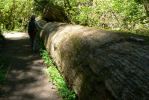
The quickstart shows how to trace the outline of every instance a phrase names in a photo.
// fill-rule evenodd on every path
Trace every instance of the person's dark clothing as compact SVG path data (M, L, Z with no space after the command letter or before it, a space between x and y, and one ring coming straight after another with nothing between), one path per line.
M28 33L30 38L32 50L34 53L39 51L39 44L38 46L39 42L39 33L42 28L39 24L40 23L36 22L34 14L33 17L32 15L28 26Z
M31 19L28 26L28 33L30 38L31 44L32 49L33 48L33 44L35 39L37 29L36 24L36 23L35 19Z
M31 20L29 23L28 28L28 33L31 34L31 33L36 31L37 30L36 25L36 24L35 20Z

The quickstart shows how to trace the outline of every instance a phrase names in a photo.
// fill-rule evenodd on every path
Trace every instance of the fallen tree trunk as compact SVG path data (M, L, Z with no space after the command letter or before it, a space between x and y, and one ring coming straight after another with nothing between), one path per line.
M114 32L103 31L93 28L76 25L70 25L63 23L47 23L41 33L41 37L43 40L46 48L56 64L59 70L71 88L73 88L75 92L78 96L79 100L147 100L149 95L149 47L148 38L140 37L139 38L135 36L124 33Z
M49 21L52 22L56 21L59 22L70 22L64 10L65 9L59 6L53 5L48 6L50 5L47 5L44 10L42 15L43 19L44 19L49 22Z
M144 7L146 11L147 16L149 17L149 1L147 0L141 0L143 3Z

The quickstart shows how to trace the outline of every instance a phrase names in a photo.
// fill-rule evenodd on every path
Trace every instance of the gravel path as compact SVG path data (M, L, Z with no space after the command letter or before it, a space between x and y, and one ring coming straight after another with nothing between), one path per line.
M0 85L0 100L62 100L60 96L58 94L56 88L52 83L48 82L48 78L46 76L44 72L45 67L39 55L33 55L31 51L28 35L26 33L12 32L10 33L5 35L5 36L7 39L6 44L2 51L0 53L0 57L7 59L10 64L10 67L7 74L7 80L6 84L2 85Z

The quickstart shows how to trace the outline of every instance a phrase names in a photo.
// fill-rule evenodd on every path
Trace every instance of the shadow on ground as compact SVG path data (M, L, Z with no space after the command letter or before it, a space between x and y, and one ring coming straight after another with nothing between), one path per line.
M0 100L58 100L56 96L55 95L56 92L49 92L51 91L49 87L50 83L49 84L45 75L44 77L43 70L43 62L38 54L34 54L32 53L30 45L29 40L28 38L12 39L11 38L6 40L6 43L2 50L0 52L0 59L5 60L5 63L10 63L8 64L10 65L5 67L9 67L6 74L6 80L5 84L0 84Z

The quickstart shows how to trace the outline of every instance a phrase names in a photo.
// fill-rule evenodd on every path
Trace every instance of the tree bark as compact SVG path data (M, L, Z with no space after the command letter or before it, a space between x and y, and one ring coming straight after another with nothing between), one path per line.
M149 17L149 0L142 0L144 7L146 11L147 16Z
M126 33L118 32L107 31L103 31L93 28L85 27L77 25L70 25L62 23L49 23L45 25L44 29L41 34L43 40L46 48L50 54L57 66L59 70L64 77L69 86L73 88L75 92L78 96L80 100L148 100L149 92L149 43L147 42L148 38L139 37L136 35L131 35Z

